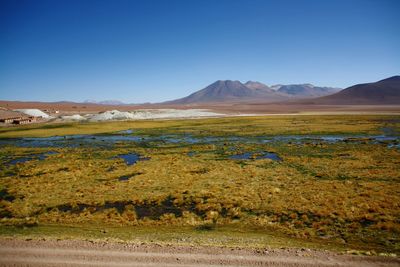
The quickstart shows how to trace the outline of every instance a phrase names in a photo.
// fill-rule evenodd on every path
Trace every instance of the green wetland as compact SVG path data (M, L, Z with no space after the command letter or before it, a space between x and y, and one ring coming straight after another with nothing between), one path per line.
M165 121L140 121L93 123L48 124L0 128L0 235L5 236L96 239L112 239L130 241L261 247L265 246L314 247L338 250L359 250L380 253L400 253L400 117L377 115L327 116L296 115Z

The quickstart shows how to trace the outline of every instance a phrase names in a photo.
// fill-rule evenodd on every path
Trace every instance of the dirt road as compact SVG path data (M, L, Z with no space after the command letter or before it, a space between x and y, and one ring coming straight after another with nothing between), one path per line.
M201 247L188 246L188 247L160 245L130 244L99 242L75 241L14 240L8 239L0 239L0 266L56 266L60 267L71 266L108 266L112 267L133 266L243 266L362 266L400 266L400 259L391 257L358 256L346 255L341 255L329 252L315 251L303 249L261 249L257 250Z

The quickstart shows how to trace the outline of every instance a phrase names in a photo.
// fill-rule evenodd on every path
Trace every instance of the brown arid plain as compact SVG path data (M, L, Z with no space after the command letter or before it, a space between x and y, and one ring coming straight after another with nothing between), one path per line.
M400 105L348 105L327 104L319 105L305 100L277 103L249 102L237 102L201 103L182 105L156 104L119 105L104 105L89 103L59 102L38 102L8 101L0 100L0 106L8 110L31 108L45 110L58 110L63 114L82 114L103 112L109 110L131 111L139 109L207 109L218 112L229 114L290 114L315 113L369 113L373 114L394 113L400 113Z

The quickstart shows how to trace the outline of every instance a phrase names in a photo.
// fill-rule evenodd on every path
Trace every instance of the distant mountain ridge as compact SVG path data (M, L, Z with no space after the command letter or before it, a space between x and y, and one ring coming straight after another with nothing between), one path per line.
M103 105L125 105L127 104L123 102L118 100L108 100L100 101L90 100L86 100L82 103L98 104Z
M260 82L254 81L249 81L243 84L239 81L225 80L219 80L204 88L191 94L187 97L165 102L167 104L186 104L201 103L224 102L242 102L251 101L274 102L311 97L316 97L331 94L336 92L341 89L335 88L314 86L310 84L294 85L280 85L272 88Z
M361 104L365 105L378 104L400 104L400 76L394 76L376 82L360 84L355 85L347 88L339 92L332 95L319 98L311 100L311 103L320 104Z
M339 88L315 86L311 84L293 84L285 85L279 84L269 86L257 81L248 81L244 83L239 81L227 80L219 80L185 97L171 101L163 102L163 104L185 104L229 102L239 103L243 102L248 103L255 102L262 103L283 102L287 101L300 103L330 105L346 105L353 104L355 105L400 104L400 75L392 77L375 82L354 85L342 90ZM82 103L87 103L105 105L130 105L117 100L107 100L101 101L87 100Z
M341 90L340 88L325 87L321 87L315 86L311 84L294 84L292 85L280 85L277 91L283 93L303 98L308 97L306 98L313 97L317 97L329 95L337 92Z

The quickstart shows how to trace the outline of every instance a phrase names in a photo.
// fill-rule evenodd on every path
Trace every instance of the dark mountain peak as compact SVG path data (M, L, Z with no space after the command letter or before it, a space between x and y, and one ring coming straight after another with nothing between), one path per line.
M377 82L358 84L347 88L335 94L329 96L316 99L315 103L321 103L348 104L400 104L400 76L394 76L389 78L381 80Z
M400 75L395 75L397 76L393 76L379 81L377 82L389 82L387 81L399 82L400 80Z

